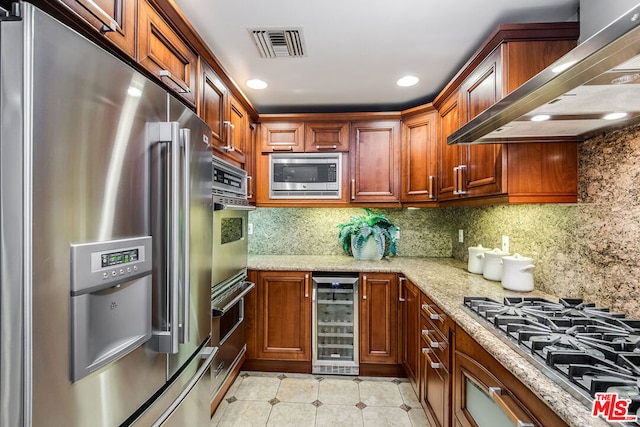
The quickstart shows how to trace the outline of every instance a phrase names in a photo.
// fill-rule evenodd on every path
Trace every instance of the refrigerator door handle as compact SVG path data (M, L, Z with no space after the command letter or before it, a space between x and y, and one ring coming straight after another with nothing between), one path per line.
M159 123L150 123L149 130L153 141L168 143L170 155L165 164L166 174L169 181L165 188L167 204L166 209L166 217L170 218L167 227L168 238L164 249L168 260L167 269L165 273L166 280L165 289L167 300L167 330L153 331L151 345L155 352L170 354L176 354L179 349L179 329L178 324L179 320L180 264L180 183L179 164L181 147L180 146L180 128L178 122L163 122Z
M182 277L180 283L182 287L182 294L180 300L181 306L179 309L181 316L179 323L179 342L185 344L189 342L190 302L190 129L180 129L181 147L184 153L184 160L182 164L182 180L183 186L181 195L183 224L182 233Z

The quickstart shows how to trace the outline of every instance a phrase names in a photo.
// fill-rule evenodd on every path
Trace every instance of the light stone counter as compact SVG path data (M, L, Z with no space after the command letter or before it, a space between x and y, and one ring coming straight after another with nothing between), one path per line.
M507 296L542 297L556 302L559 297L536 291L520 293L503 290L499 282L486 281L481 275L467 273L466 264L451 258L416 258L402 257L378 261L356 261L353 257L341 256L249 255L249 269L258 270L362 272L381 272L402 273L426 294L461 327L501 363L506 368L571 426L607 426L606 421L591 417L590 409L550 379L533 363L521 355L493 333L477 318L469 314L463 307L463 296L482 296L501 301Z

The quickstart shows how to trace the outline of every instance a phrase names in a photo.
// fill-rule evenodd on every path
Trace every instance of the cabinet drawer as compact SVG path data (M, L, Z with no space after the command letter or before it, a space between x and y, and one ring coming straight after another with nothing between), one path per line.
M424 318L423 315L421 325L421 335L423 354L425 349L430 349L427 353L431 359L440 363L448 370L450 367L450 343L448 339L437 330L434 327L433 323Z
M423 294L422 293L421 306L421 314L430 321L433 325L431 329L436 329L444 337L448 339L451 328L451 319L436 305L433 302L430 298Z
M261 151L266 153L273 152L304 152L304 123L300 122L265 122L260 124L261 130L261 139L260 143Z
M451 415L450 406L450 372L448 367L441 358L442 354L431 346L428 340L425 340L423 335L421 341L422 369L423 374L421 396L423 408L431 425L435 427L446 427L450 426ZM448 342L446 352L448 358Z

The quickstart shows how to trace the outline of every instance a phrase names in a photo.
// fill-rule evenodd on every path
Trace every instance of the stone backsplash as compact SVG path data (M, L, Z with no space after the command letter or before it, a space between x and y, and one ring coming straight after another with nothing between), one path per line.
M624 312L629 316L640 317L640 159L640 125L593 137L579 145L579 200L578 204L508 205L409 210L405 209L376 210L385 213L402 230L397 252L399 256L451 257L467 261L469 246L500 247L502 234L510 236L510 251L534 258L534 277L536 289L559 296L578 297ZM336 255L342 253L337 238L337 224L347 221L351 214L361 213L362 209L307 209L261 208L251 213L250 220L254 225L254 234L250 239L249 251L255 254L275 254ZM464 230L465 243L458 243L458 229Z
M338 240L338 224L348 222L351 215L362 215L364 210L357 208L259 208L250 213L249 220L253 225L253 234L249 240L249 253L256 254L291 255L338 255L343 252ZM400 230L400 238L398 242L398 256L451 257L452 249L451 233L452 211L444 209L374 209L374 211L384 213Z

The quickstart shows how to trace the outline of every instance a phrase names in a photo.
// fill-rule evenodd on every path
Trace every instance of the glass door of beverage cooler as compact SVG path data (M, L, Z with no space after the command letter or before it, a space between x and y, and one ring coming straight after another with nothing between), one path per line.
M358 375L358 278L357 274L341 276L323 276L314 272L313 279L313 323L314 327L313 340L313 373L352 375Z

